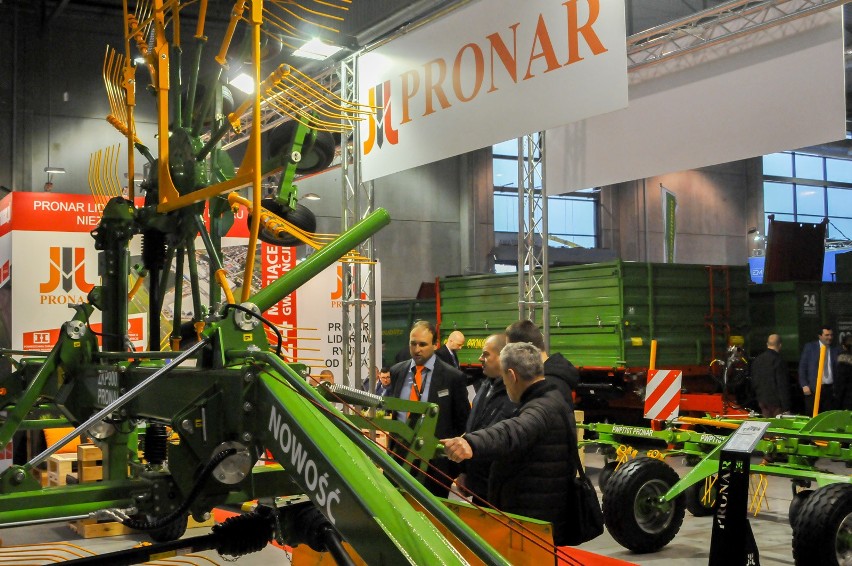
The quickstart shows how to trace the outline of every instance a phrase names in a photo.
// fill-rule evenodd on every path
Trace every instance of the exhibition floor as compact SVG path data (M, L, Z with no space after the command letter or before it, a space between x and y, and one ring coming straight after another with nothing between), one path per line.
M707 565L710 549L712 517L694 517L687 512L681 530L672 542L659 552L652 554L635 554L623 548L607 533L579 548L614 558L641 565ZM768 478L769 482L764 508L758 517L749 517L760 554L760 563L765 566L793 565L791 546L792 530L786 517L791 495L789 479ZM84 539L77 536L66 524L58 524L21 527L0 530L0 539L5 546L63 541L97 553L127 549L148 538L141 535ZM268 545L262 552L241 557L235 563L244 566L269 566L273 564L289 565L289 560L284 551ZM210 551L192 555L156 561L158 565L176 564L187 565L224 565L234 563L220 556L215 552ZM70 554L36 547L26 560L10 562L0 554L2 564L46 564L72 558ZM587 468L590 476L597 486L597 476L603 462L601 456L589 451L586 455ZM189 529L187 536L204 535L209 529ZM683 468L678 457L671 462L682 476ZM51 561L40 561L39 556L46 556L56 556Z

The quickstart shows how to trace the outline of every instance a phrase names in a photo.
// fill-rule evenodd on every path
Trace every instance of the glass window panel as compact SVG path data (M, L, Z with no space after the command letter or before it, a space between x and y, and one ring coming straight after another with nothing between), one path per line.
M764 182L764 208L767 213L788 213L792 214L794 210L794 195L791 183L784 183Z
M822 218L825 214L824 188L819 187L796 185L796 208L797 216L808 215L816 215Z
M835 215L839 216L852 217L852 189L836 188L830 187L827 189L828 195L828 211L829 215Z
M837 181L841 182L852 183L852 160L838 159L834 159L826 158L826 176L829 181Z
M831 218L828 229L828 237L837 240L848 240L852 239L852 219L848 218Z
M800 154L795 154L795 168L794 177L799 178L822 180L824 179L823 164L823 158L815 156Z
M801 223L807 223L816 224L822 222L824 218L823 216L809 215L803 215L799 214L796 218L797 221Z
M493 159L493 183L495 187L512 187L517 188L518 184L518 163L516 159Z
M795 217L791 214L775 214L774 216L775 220L782 221L793 221ZM765 216L764 230L764 234L768 234L769 226L769 219L770 213L766 213Z
M792 166L792 154L786 153L775 153L763 157L763 171L764 175L768 175L788 177L793 177Z
M495 193L494 198L494 230L500 232L513 232L517 233L518 227L517 195Z
M498 156L498 155L505 156L511 156L516 158L518 154L518 148L517 139L512 139L500 143L493 146L493 155Z

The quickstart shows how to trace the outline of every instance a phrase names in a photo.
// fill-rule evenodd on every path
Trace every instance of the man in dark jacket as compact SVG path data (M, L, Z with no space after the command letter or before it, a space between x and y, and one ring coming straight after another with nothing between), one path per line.
M451 460L459 462L469 459L493 459L489 477L488 500L497 508L503 511L551 522L554 527L554 543L563 546L567 525L567 507L576 471L572 463L571 452L577 449L575 438L569 432L568 419L570 408L565 397L544 379L540 350L528 343L511 343L506 345L501 353L503 379L509 398L520 404L513 417L461 437L442 440L446 453Z
M484 342L481 355L479 359L486 382L479 390L473 401L471 412L467 422L465 434L488 427L509 417L514 413L516 406L508 397L501 373L500 354L507 341L506 335L501 333L489 336ZM462 491L462 495L475 495L474 503L487 504L489 472L491 460L477 459L465 463L463 470L456 483L468 491Z
M435 434L438 438L463 434L470 411L465 374L442 361L434 355L438 345L437 333L433 323L426 321L416 321L411 329L409 344L411 359L394 365L391 369L391 396L406 399L416 400L438 404L438 411ZM453 480L459 475L459 466L443 457L431 459L427 472L438 481L421 477L422 483L430 492L439 497L447 497ZM406 421L407 415L398 413L397 418ZM399 454L405 458L408 454Z
M756 398L760 407L761 414L765 417L775 417L790 410L790 381L786 366L780 354L782 344L780 334L771 334L767 341L767 350L755 358L751 366L751 378Z
M558 352L548 356L545 346L543 335L538 327L531 320L520 320L507 327L506 332L509 343L522 342L529 342L541 351L545 379L565 394L568 401L573 408L572 394L579 383L579 372L574 365Z

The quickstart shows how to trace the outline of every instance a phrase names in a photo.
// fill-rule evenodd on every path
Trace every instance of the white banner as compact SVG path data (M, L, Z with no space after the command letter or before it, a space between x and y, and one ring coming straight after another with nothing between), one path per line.
M327 368L333 372L336 383L358 387L369 374L368 359L369 336L381 337L381 301L376 299L374 307L377 328L371 334L368 328L360 328L361 340L356 343L353 317L350 315L350 328L343 331L342 326L342 269L356 269L351 265L337 264L329 267L295 291L298 317L298 361L310 366L310 374L318 380L320 371ZM361 344L362 367L348 370L351 383L343 383L342 354L343 340L348 340L350 345ZM374 264L376 297L381 297L379 264ZM381 365L381 345L376 339L376 365ZM368 266L359 265L363 281L367 274ZM362 300L374 299L363 294ZM350 363L354 362L354 349ZM363 305L365 316L368 307Z
M627 108L546 132L547 164L546 191L552 195L733 161L842 139L846 135L842 8L824 11L642 69L630 75L630 102Z
M378 108L375 116L361 123L362 176L365 181L532 133L625 107L627 103L627 69L624 0L534 0L526 3L515 0L479 0L358 58L359 102Z

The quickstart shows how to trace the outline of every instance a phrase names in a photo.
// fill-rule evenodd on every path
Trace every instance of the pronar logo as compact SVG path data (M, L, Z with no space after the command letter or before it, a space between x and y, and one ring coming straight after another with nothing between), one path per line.
M369 131L367 140L363 143L365 156L370 154L374 147L382 148L385 142L394 145L399 144L398 131L393 128L391 105L391 81L386 81L369 89L368 97L369 105L377 110L374 117L371 113L368 120Z
M49 273L48 280L40 284L39 289L41 294L41 304L60 304L81 302L85 299L80 294L87 294L95 285L88 282L85 277L85 247L49 247ZM77 292L77 296L71 296L72 292Z
M368 104L376 109L376 116L370 116L368 123L369 131L363 146L364 156L387 145L398 145L401 131L407 125L500 91L509 91L519 85L610 51L594 29L600 14L600 0L566 0L560 4L565 10L531 13L523 22L517 22L476 37L462 38L463 43L452 56L440 56L408 68L403 66L396 70L394 76L369 88ZM392 111L391 96L399 106Z

